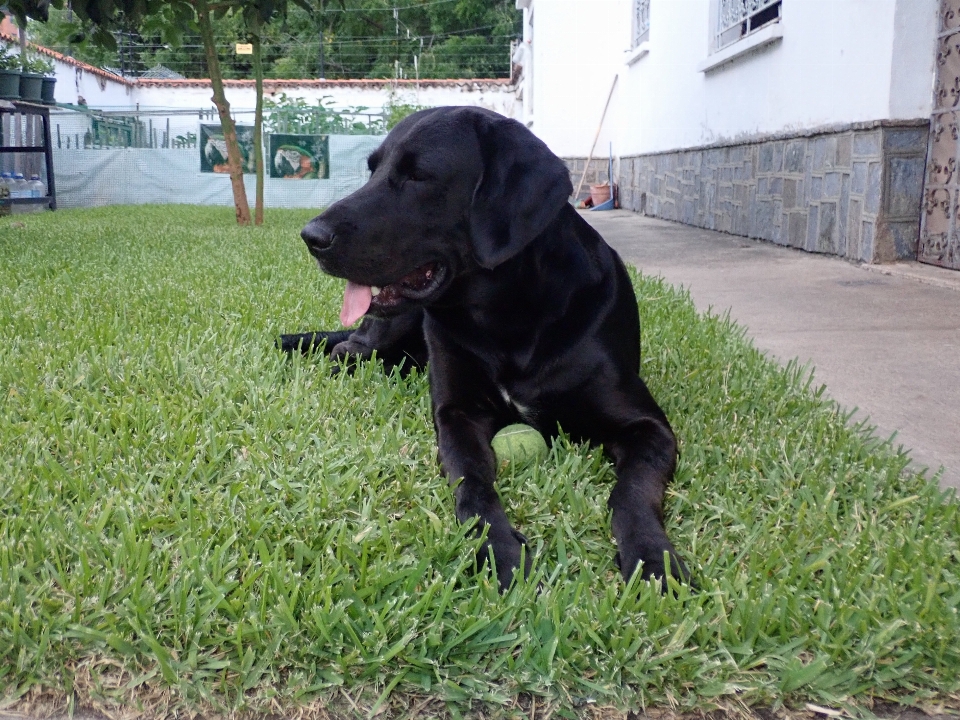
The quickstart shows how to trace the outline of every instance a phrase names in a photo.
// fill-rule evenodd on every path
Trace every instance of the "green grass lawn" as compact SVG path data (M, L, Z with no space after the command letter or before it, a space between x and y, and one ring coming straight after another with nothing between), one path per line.
M728 319L698 315L688 297L655 279L636 279L644 330L644 375L675 427L683 452L667 506L667 531L701 583L701 592L662 596L646 582L625 587L616 569L606 501L614 478L596 451L558 441L542 464L503 473L499 483L508 513L536 551L534 578L501 596L488 572L472 573L477 539L455 522L452 493L438 471L425 377L386 376L374 366L331 377L325 358L286 358L273 347L279 333L336 327L343 284L320 275L297 234L308 212L271 212L263 229L236 228L230 208L118 207L0 219L0 708L66 700L88 708L133 704L154 713L232 711L413 715L515 714L535 704L538 716L587 714L603 707L692 709L817 704L863 709L879 698L915 703L960 692L960 516L957 503L905 469L907 458L852 427L799 368L770 363Z

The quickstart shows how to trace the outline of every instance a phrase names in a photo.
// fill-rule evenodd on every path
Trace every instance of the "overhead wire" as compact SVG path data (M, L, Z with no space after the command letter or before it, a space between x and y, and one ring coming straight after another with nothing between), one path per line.
M459 0L431 0L431 1L415 5L399 6L385 6L381 8L334 8L324 7L324 13L368 12L387 11L392 12L402 10L417 9L442 4L456 2Z
M409 37L388 35L328 36L323 44L336 54L329 61L340 68L334 74L349 77L368 77L384 59L371 57L390 49L399 50L404 56L419 43L422 52L413 55L423 56L423 42L429 42L428 52L437 53L437 43L474 34L495 29L498 23L438 33L410 33ZM459 64L468 66L477 61L487 68L485 75L508 76L510 71L509 43L519 36L512 34L480 35L484 43L445 48L437 62L448 62L456 58ZM131 54L130 60L137 64L139 55L144 70L151 61L159 60L170 69L185 75L204 74L206 63L202 55L204 48L201 43L187 43L173 47L158 43L146 43L141 41L130 42L126 47ZM282 39L263 43L262 49L265 56L296 58L319 51L320 38L305 40L287 31ZM432 0L428 2L398 6L386 4L382 7L352 8L325 7L324 13L388 11L397 15L403 10L420 9L454 2L458 0ZM218 44L218 54L229 57L235 45L231 42ZM162 57L166 51L196 54L197 58L183 57ZM367 68L347 69L350 64L366 64ZM70 47L53 47L53 49L70 54ZM502 56L502 68L494 59ZM243 61L232 57L234 63ZM226 68L228 77L231 69Z

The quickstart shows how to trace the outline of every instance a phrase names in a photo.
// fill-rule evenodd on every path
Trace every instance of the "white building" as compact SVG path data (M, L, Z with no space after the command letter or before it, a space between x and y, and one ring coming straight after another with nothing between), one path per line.
M556 153L570 161L576 185L594 141L605 104L609 104L587 180L606 179L607 157L611 145L623 207L664 218L870 262L913 257L960 268L960 248L951 218L958 197L953 175L926 175L928 203L923 203L927 149L948 138L940 153L956 159L957 125L938 132L945 108L960 98L951 94L960 64L943 61L951 52L950 29L960 15L959 0L516 0L524 13L524 43L528 60L523 84L524 120ZM936 81L938 50L944 78ZM924 207L924 232L920 235L921 203Z

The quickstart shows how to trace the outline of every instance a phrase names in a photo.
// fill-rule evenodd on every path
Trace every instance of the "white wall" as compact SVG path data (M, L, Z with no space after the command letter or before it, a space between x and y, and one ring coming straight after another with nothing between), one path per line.
M710 53L712 0L652 0L649 53L629 67L622 60L630 40L631 0L533 0L536 111L533 130L561 156L586 156L613 74L620 73L608 133L614 140L614 155L649 153L767 134L864 121L928 117L931 110L937 0L783 0L782 40L704 74L697 67ZM604 137L599 146L606 155Z
M90 107L129 107L133 101L134 88L132 83L126 83L118 79L111 79L61 60L54 59L55 73L57 80L55 87L55 100L60 103L78 104L81 97Z
M91 109L106 110L138 116L147 132L155 131L157 143L163 143L163 134L168 130L172 139L198 132L200 122L218 124L216 113L201 120L199 110L213 111L210 85L201 81L154 81L124 82L104 79L91 72L57 60L57 82L55 98L58 102L76 104L81 95ZM392 91L388 82L284 81L265 84L265 96L276 98L283 92L292 98L302 98L312 105L324 97L332 98L334 108L365 107L376 115L389 101L430 106L466 105L485 107L510 117L522 118L522 103L518 101L512 86L501 81L446 81L399 84ZM235 117L240 124L252 124L255 95L254 83L246 81L227 81L225 91ZM59 129L64 148L67 136L74 142L90 128L89 116L79 113L55 111L52 115L54 137Z
M615 75L621 70L623 52L630 44L630 0L534 0L528 12L532 12L534 108L531 129L560 156L585 156L590 149ZM612 139L618 100L622 93L622 88L616 91L597 147L600 155L607 156L608 141Z
M312 104L326 96L332 98L334 108L363 106L378 111L390 101L392 92L395 102L432 106L465 105L485 107L511 117L519 117L523 114L512 87L503 82L462 80L417 83L401 81L393 92L389 81L375 82L299 81L265 82L264 96L276 99L282 92L292 98L302 98ZM191 81L140 81L132 98L142 109L157 108L212 108L210 84ZM232 110L252 110L255 105L255 88L250 81L234 82L227 81L225 93Z
M936 38L939 20L939 3L934 0L897 0L894 18L893 61L890 92L890 117L897 119L928 117L933 110L933 88L935 76L935 61L937 50Z
M31 44L30 48L32 52L39 52L44 58L53 62L56 80L54 98L59 103L77 104L82 97L89 106L102 107L129 107L133 101L134 83L127 81L45 48L39 48ZM17 38L7 33L0 33L0 41L4 42L10 49L16 52L18 48Z
M124 81L108 79L68 63L55 60L57 80L55 99L61 103L77 104L81 96L89 108L113 111L129 111L129 115L137 115L147 130L155 130L158 142L162 142L162 133L169 129L171 138L197 132L201 121L198 110L213 110L210 85L201 81ZM510 117L522 118L522 103L517 99L513 87L503 81L458 81L422 82L418 88L415 83L401 83L392 91L388 82L347 82L287 81L265 84L265 96L277 99L282 92L293 98L302 98L312 105L324 97L332 98L334 108L365 107L378 114L389 101L430 106L465 105L485 107ZM225 92L237 121L242 124L252 124L255 95L254 83L246 81L227 81ZM88 116L68 112L54 112L54 134L59 124L62 137L82 136L90 125ZM202 120L207 123L218 124L216 115ZM180 110L180 114L163 111Z

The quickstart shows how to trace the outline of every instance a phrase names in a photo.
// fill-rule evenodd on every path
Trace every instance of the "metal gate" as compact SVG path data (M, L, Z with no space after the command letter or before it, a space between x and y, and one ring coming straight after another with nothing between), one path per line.
M918 261L960 270L960 227L957 216L960 209L960 0L940 0L940 10L934 104L927 158L927 168L918 252Z

